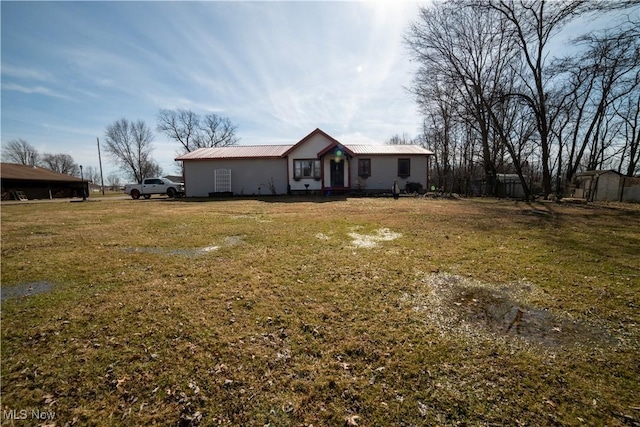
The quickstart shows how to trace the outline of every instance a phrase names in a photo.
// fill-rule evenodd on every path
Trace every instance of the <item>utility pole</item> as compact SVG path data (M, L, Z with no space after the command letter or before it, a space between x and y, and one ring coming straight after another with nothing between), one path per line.
M105 194L104 185L103 174L103 170L102 166L100 149L99 138L97 137L98 154L99 158L99 163L101 179L101 185L103 197Z

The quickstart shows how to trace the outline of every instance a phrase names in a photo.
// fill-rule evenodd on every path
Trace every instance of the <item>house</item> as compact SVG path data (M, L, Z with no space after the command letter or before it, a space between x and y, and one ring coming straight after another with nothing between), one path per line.
M575 189L572 197L585 199L588 201L609 201L632 202L640 202L640 177L631 177L625 176L614 170L591 170L577 174L575 181Z
M286 194L340 194L350 192L372 193L390 191L396 180L402 189L409 183L416 183L426 190L428 181L429 156L434 155L431 151L416 145L343 144L318 128L293 145L234 146L226 147L200 148L175 159L183 162L186 197L206 197L217 193L243 195Z
M79 178L57 172L41 167L8 163L1 163L0 168L0 173L2 193L2 200L23 199L21 198L36 199L46 199L70 197L82 197L83 193L83 186L86 195L88 196L88 182Z

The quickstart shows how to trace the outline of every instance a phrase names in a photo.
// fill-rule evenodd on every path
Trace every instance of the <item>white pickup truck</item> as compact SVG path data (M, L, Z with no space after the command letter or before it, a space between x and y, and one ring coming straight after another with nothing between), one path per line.
M138 199L142 196L146 199L150 198L152 194L165 194L171 198L185 194L184 183L176 183L164 178L147 178L143 180L142 184L125 184L125 193L129 195L134 199Z

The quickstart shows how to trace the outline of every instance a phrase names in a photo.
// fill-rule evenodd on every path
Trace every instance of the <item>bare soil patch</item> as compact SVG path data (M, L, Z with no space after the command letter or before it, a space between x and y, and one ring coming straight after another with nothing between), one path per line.
M38 281L9 286L2 286L0 289L1 296L0 299L3 300L11 298L26 297L42 293L50 292L54 286L52 284L46 281Z
M394 232L387 228L380 228L369 234L361 232L363 226L352 226L350 232L346 234L351 238L351 243L350 247L355 248L371 249L379 246L381 242L391 241L402 237L401 233ZM321 232L315 235L315 238L322 241L329 241L333 237Z
M228 236L223 239L222 245L213 245L197 248L189 248L183 249L173 248L145 247L123 248L122 251L129 253L141 253L165 255L170 256L174 256L197 257L212 252L216 251L222 247L232 247L242 243L243 236Z
M422 281L426 286L423 291L412 295L404 293L401 300L410 304L413 310L424 315L437 325L445 334L451 332L473 336L492 334L498 337L517 338L549 348L571 345L592 346L616 342L612 336L600 326L571 318L548 309L531 306L525 301L538 291L536 285L524 281L506 285L492 285L469 278L446 273L437 273L426 276Z

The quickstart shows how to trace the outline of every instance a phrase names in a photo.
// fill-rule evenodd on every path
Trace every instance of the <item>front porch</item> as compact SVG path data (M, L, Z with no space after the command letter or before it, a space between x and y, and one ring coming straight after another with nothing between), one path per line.
M350 180L351 172L351 161L354 155L350 151L340 144L334 142L317 154L323 166L322 189L322 193L326 195L340 194L344 194L351 191L351 184Z

